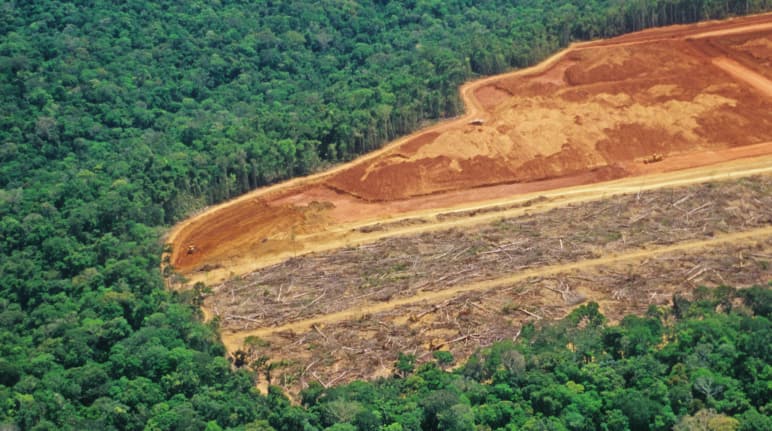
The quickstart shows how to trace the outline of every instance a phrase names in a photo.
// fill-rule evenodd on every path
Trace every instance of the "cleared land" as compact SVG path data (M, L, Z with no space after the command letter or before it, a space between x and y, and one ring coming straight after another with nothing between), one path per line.
M748 181L699 185L676 191L667 189L560 207L533 215L499 219L482 225L382 239L374 243L294 258L235 279L215 287L216 294L206 305L222 317L221 323L226 330L238 331L277 326L315 316L332 314L347 309L359 309L368 305L503 277L517 272L622 254L653 247L712 238L716 236L764 228L772 224L772 175ZM464 218L466 213L441 215L441 218Z
M269 331L256 331L238 340L240 348L246 351L248 364L264 356L272 365L272 383L282 385L293 394L313 380L325 385L392 375L398 352L415 354L420 361L431 360L432 351L445 350L451 351L458 364L463 362L475 351L494 342L517 338L524 324L542 319L555 319L563 317L576 306L589 300L599 302L603 313L613 320L632 313L643 314L650 304L667 305L676 291L686 295L697 285L718 286L725 284L749 286L765 275L768 280L772 241L767 233L766 238L721 242L712 247L702 242L696 250L669 249L664 253L578 267L504 280L488 289L470 289L445 299L416 301L374 311L364 310L347 318Z
M326 385L390 374L399 351L427 359L435 349L449 349L460 362L476 349L497 340L516 338L524 322L561 316L587 300L597 301L610 319L668 302L675 292L687 293L699 285L732 285L740 287L772 281L772 75L772 13L743 19L651 30L602 41L577 44L532 68L470 83L460 88L468 114L395 141L385 148L327 172L263 189L209 210L178 225L169 236L171 251L165 258L190 283L203 280L214 291L204 302L205 317L219 319L227 349L293 392L314 379ZM169 283L184 286L179 277Z
M216 281L247 272L293 255L317 250L334 238L342 225L350 227L388 218L401 218L413 212L461 206L478 206L482 201L621 178L662 173L729 160L772 154L772 108L769 75L772 14L735 20L646 31L609 40L574 45L536 67L467 84L460 89L469 112L464 117L438 125L399 140L379 151L325 173L264 189L208 211L176 227L169 239L173 249L169 259L174 268L192 280ZM644 163L662 156L663 161ZM483 124L469 124L478 118Z
M731 285L740 287L772 281L772 176L768 175L623 195L527 215L500 219L463 230L454 229L386 239L368 245L303 256L215 286L213 295L205 300L205 308L219 317L228 351L245 350L248 364L261 358L276 365L271 369L273 381L295 391L314 379L326 384L385 375L393 371L393 364L399 352L410 352L426 360L434 350L449 349L460 362L478 348L494 341L514 338L526 321L561 317L573 307L590 299L598 302L606 315L614 320L628 313L645 311L649 304L667 304L675 291L685 295L698 285ZM469 217L463 213L455 213L446 217Z

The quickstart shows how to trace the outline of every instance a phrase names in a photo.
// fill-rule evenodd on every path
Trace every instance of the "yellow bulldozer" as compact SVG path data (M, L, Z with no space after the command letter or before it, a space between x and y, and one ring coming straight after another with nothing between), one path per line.
M664 159L664 155L660 153L654 153L649 157L643 160L644 163L647 164L659 162L663 160Z

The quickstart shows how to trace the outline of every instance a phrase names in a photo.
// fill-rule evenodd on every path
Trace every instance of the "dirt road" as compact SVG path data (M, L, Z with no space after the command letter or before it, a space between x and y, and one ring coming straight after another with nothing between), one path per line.
M718 67L737 78L747 83L757 89L759 92L767 97L772 98L772 82L762 75L748 69L739 63L728 58L720 57L712 60L712 64Z

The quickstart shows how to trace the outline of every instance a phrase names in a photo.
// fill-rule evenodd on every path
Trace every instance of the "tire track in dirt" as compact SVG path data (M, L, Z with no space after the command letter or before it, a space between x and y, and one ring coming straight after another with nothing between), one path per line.
M655 41L669 41L682 40L703 39L764 31L772 29L772 23L766 22L762 22L758 24L750 24L739 27L732 27L723 29L708 31L699 31L700 28L685 32L681 31L674 31L658 35L646 35L639 38L622 36L618 38L620 41L616 43L610 43L598 42L590 46L581 46L577 45L574 49L579 50L603 46L606 47L618 47L631 46L651 43ZM762 20L767 19L768 14L755 17ZM726 21L731 24L732 20Z
M759 24L749 25L741 27L730 28L711 31L701 32L688 37L691 39L700 39L725 36L755 32L759 32L768 30L772 30L772 23L761 23Z
M772 98L772 82L765 77L747 68L735 61L725 57L712 58L712 64L728 73L734 77L748 84L756 89L768 98Z
M711 42L708 38L713 38L731 35L767 31L772 30L772 23L766 23L740 28L713 31L702 33L686 38L692 47L710 59L712 64L735 78L749 85L757 90L767 98L772 98L772 82L765 76L760 74L730 57L731 53L724 48Z
M693 241L639 250L564 264L538 267L496 279L482 281L438 291L430 291L409 297L358 308L345 310L309 319L274 327L261 328L256 330L233 333L222 333L222 340L227 350L232 352L240 348L246 338L251 336L264 337L277 332L290 331L297 332L309 330L316 325L330 324L392 309L401 306L423 302L436 302L448 299L463 293L478 291L485 291L505 286L535 276L547 276L574 270L586 269L616 263L640 260L678 251L683 252L699 250L723 244L755 241L772 235L772 225L767 227L729 234L719 235L707 240Z

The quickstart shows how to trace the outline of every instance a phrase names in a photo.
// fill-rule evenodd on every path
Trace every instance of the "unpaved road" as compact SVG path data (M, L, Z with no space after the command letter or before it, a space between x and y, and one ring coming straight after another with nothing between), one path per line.
M235 351L241 347L245 338L250 336L265 337L273 333L286 331L299 332L306 331L317 325L325 325L342 321L355 319L365 315L381 312L402 306L421 302L436 303L466 292L481 291L504 287L534 276L548 276L569 271L592 268L616 263L640 261L667 253L693 251L729 243L753 242L772 236L772 225L762 228L736 233L718 235L710 239L643 249L594 259L590 259L564 264L540 267L518 272L508 276L454 287L443 290L423 292L413 296L346 310L279 326L262 328L256 330L222 334L222 339L228 351Z
M712 59L712 64L720 68L738 79L743 81L752 86L767 97L772 98L772 81L769 80L764 76L748 69L736 61L723 57Z

